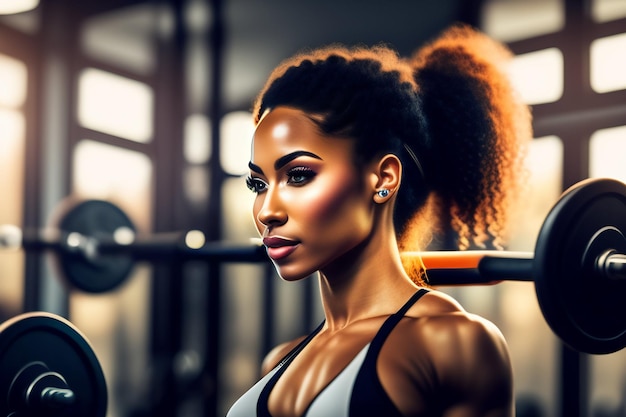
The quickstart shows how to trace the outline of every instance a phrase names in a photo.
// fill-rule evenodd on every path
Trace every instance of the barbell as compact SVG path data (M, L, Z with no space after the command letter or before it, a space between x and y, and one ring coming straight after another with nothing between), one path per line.
M540 230L534 252L486 251L469 251L407 252L402 255L423 262L430 285L461 285L494 284L504 280L534 281L540 309L549 325L565 344L580 352L602 354L618 351L626 345L626 305L623 300L626 293L626 185L613 179L588 179L568 189L550 211ZM207 243L199 232L154 235L144 238L138 237L131 221L117 206L103 200L88 200L74 205L62 215L58 227L42 231L30 232L9 226L0 227L0 247L12 247L27 250L50 250L56 255L69 283L79 289L90 292L110 291L123 282L137 260L199 260L223 262L263 262L269 260L260 244L229 244L221 242ZM66 319L49 313L33 312L16 316L0 326L0 416L15 417L106 416L107 390L102 369L87 339Z
M538 302L545 319L556 335L574 350L595 354L612 353L626 346L626 225L626 185L614 179L586 179L567 189L550 211L540 229L534 252L474 251L405 252L404 257L419 257L425 266L429 284L434 286L490 284L505 280L534 281ZM267 262L268 258L262 245L248 242L240 244L221 242L204 242L202 233L193 231L176 234L155 234L141 238L128 216L114 204L101 200L87 200L73 205L62 214L57 227L42 231L29 232L6 226L0 229L0 247L20 247L26 250L51 250L57 255L64 276L73 287L90 292L107 292L124 282L136 261L197 260L224 262Z

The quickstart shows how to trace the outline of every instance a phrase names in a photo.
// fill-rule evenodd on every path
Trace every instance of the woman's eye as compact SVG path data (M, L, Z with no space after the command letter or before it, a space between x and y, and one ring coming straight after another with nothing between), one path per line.
M296 167L289 170L287 174L288 178L288 183L294 185L303 185L310 181L317 174L309 168L303 167Z
M256 193L260 193L266 190L267 188L267 183L259 178L249 176L246 179L247 188Z

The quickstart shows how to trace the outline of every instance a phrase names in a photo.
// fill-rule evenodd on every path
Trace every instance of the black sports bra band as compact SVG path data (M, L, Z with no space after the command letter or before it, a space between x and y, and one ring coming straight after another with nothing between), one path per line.
M396 313L389 317L387 319L383 324L371 342L371 347L368 353L370 355L377 356L379 351L390 332L394 329L397 324L405 315L410 308L424 295L430 291L426 289L422 288L414 293L410 298Z

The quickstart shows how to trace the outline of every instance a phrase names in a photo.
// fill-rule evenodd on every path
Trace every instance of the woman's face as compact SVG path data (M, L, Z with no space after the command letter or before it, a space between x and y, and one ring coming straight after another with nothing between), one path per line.
M283 279L292 281L305 277L339 260L341 256L353 249L368 236L372 228L374 205L373 199L375 179L364 170L358 170L352 162L354 141L350 139L324 136L307 114L294 108L278 107L265 115L258 125L253 138L248 187L257 194L253 206L253 214L257 229L263 238L269 255Z

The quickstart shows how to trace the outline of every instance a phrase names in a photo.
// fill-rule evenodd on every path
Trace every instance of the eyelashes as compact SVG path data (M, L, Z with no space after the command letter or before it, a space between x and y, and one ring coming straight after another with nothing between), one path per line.
M267 188L267 183L259 178L257 177L248 176L246 179L246 185L248 189L255 193L260 193L266 190Z
M287 184L294 186L302 186L310 182L318 173L307 167L297 166L288 170L286 174L287 178ZM246 184L247 188L256 193L261 193L267 190L268 186L267 182L258 177L248 176L246 179Z
M287 172L288 182L290 184L299 185L303 185L307 183L316 176L316 172L311 169L307 167L298 166L291 169Z

